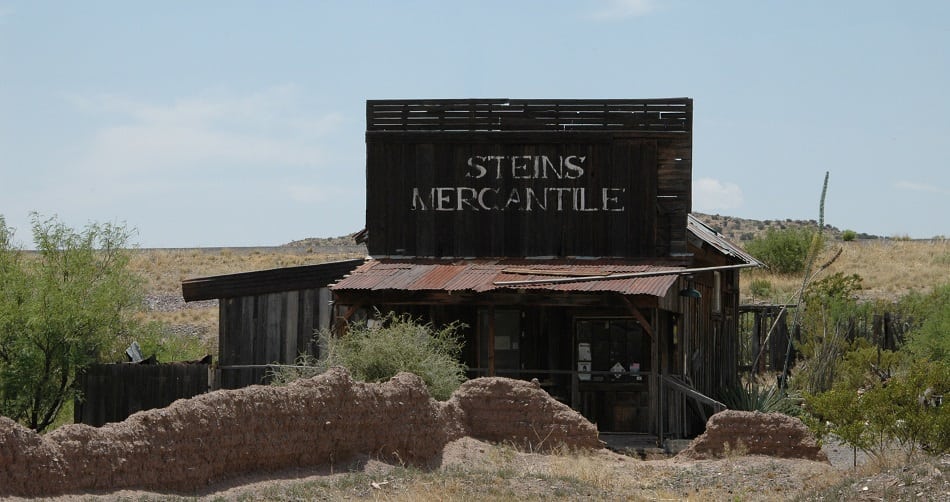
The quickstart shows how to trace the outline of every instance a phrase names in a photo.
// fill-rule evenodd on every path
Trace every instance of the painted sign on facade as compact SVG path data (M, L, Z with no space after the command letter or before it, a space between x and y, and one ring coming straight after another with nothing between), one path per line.
M565 186L562 182L582 179L588 172L585 166L588 159L586 155L559 155L554 158L547 155L477 155L468 158L462 167L466 186L411 187L411 211L570 211L593 212L599 211L622 212L626 210L625 187L606 187L590 189L584 186ZM509 188L501 186L509 180L516 185Z
M614 257L649 256L655 248L656 194L655 142L647 141L610 141L582 143L562 134L557 137L567 144L550 141L550 136L538 132L536 141L500 139L497 144L438 141L439 133L432 133L432 139L414 136L403 141L367 141L367 228L372 256L483 257L570 257L585 256Z

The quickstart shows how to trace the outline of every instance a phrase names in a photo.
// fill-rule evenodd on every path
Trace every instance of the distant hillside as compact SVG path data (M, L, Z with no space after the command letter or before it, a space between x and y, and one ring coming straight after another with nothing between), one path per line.
M817 227L817 220L795 220L789 219L779 220L754 220L716 214L692 213L696 217L734 242L739 243L752 240L757 237L764 236L769 229L780 229L806 227L813 229ZM290 242L279 246L284 248L307 249L311 252L330 253L366 253L365 245L355 243L353 235L323 238L307 238ZM841 239L842 230L830 225L825 225L825 235L834 239ZM857 239L876 239L878 236L858 232Z
M818 222L814 220L794 220L790 219L762 220L756 220L740 218L716 214L692 213L696 217L734 242L739 243L752 240L757 237L765 235L769 229L781 230L780 229L805 227L813 229L817 228ZM826 236L836 240L841 238L842 230L826 224L824 231ZM876 239L878 236L858 232L857 239Z
M364 244L357 244L354 239L353 235L324 238L307 238L290 242L279 247L287 248L304 249L310 252L321 253L357 253L366 254L366 248Z

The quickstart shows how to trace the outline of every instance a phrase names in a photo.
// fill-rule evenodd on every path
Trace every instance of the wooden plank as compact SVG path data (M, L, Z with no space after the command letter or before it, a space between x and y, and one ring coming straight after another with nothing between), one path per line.
M167 406L177 399L190 397L206 391L208 386L208 364L164 364L152 365L120 363L118 364L98 364L90 366L78 382L85 401L77 407L77 422L95 426L100 426L109 422L120 422L136 411Z
M229 344L228 335L228 327L229 323L228 312L229 311L228 306L229 302L233 302L233 299L223 299L218 301L218 358L219 364L224 364L222 361L222 355L227 353Z
M318 319L313 329L320 330L328 329L331 327L332 315L332 308L331 304L332 298L332 293L328 288L324 287L316 290L316 296Z
M685 98L651 101L639 100L449 100L367 101L367 130L403 129L433 127L449 127L473 129L481 127L490 127L498 129L561 129L581 124L602 129L616 128L671 129L691 130L692 112L692 101Z
M299 291L289 291L284 294L283 305L284 310L282 315L283 319L284 335L284 351L282 362L287 363L291 363L295 362L300 352L306 350L305 347L301 347L298 342L298 334L299 330L298 323L299 295Z
M317 302L317 290L311 289L303 291L300 296L298 342L298 346L306 348L307 353L314 355L319 355L319 350L313 339L313 331L317 329L321 320Z
M264 318L261 323L264 330L264 337L265 341L263 359L261 363L267 364L281 361L283 350L283 332L281 324L282 318L282 308L283 294L279 293L272 293L263 296L265 308L264 312Z

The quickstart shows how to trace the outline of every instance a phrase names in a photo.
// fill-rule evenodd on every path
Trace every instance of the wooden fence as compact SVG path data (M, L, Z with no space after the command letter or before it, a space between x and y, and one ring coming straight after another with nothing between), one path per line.
M208 391L210 362L195 363L136 364L128 363L93 365L78 376L78 385L82 395L76 400L74 410L74 422L95 426L100 426L106 423L121 421L137 411L165 407L178 399L192 397Z
M739 340L739 366L741 371L760 373L768 371L780 371L784 365L790 331L796 344L801 341L800 328L791 325L795 305L789 305L787 310L781 305L770 304L766 305L740 305ZM844 340L851 342L861 337L873 345L885 350L898 350L905 340L907 333L916 326L916 321L899 313L884 312L880 313L869 312L862 315L857 314L838 323ZM793 345L792 360L793 365L796 355Z

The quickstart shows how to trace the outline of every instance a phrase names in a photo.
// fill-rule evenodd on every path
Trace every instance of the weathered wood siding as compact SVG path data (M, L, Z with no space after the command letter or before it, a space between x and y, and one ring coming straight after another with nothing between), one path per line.
M691 206L691 99L669 100L548 101L524 100L370 101L367 105L367 222L369 253L375 256L472 257L592 256L605 257L657 257L686 252L686 219Z
M327 287L262 294L220 299L219 305L219 355L220 379L218 385L222 388L237 388L266 382L268 368L259 366L271 364L293 364L299 355L305 353L318 355L318 349L314 337L316 332L329 326L330 310L330 293Z
M197 363L167 363L163 364L94 364L78 375L78 387L81 391L81 398L76 401L74 407L74 422L97 426L112 422L119 422L138 411L166 407L176 400L196 396L209 390L209 364Z
M684 304L683 311L687 313L683 336L683 350L686 355L686 362L685 374L691 379L694 389L714 398L722 388L734 385L738 378L738 359L739 345L737 324L738 320L738 282L739 272L735 270L726 270L721 272L722 294L720 312L713 311L713 300L715 293L712 273L701 274L696 277L694 286L702 295L702 299L682 298Z

